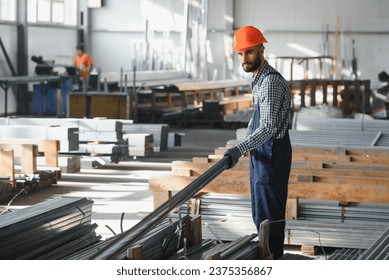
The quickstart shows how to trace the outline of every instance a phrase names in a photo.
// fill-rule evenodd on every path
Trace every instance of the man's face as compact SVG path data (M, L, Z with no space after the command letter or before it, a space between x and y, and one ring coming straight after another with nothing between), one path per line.
M256 46L254 47L244 51L237 52L239 60L241 64L244 71L247 72L252 72L256 73L259 69L263 62L263 57L262 59L263 53L263 46Z

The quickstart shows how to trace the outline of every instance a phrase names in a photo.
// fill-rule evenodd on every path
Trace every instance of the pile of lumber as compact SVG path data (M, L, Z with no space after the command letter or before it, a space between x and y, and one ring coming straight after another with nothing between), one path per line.
M126 160L131 156L148 156L155 152L167 150L168 146L169 128L167 124L134 124L132 120L99 118L93 119L69 118L65 119L53 118L0 118L0 125L1 129L0 138L7 138L11 139L20 138L58 140L60 143L59 156L64 159L58 160L63 171L74 172L78 172L81 166L80 157L84 155L93 156L109 156L111 161L116 163L122 160Z
M387 226L388 222L389 202L389 148L385 147L355 146L331 146L327 147L296 145L292 145L293 150L292 167L289 182L288 202L286 216L288 220L285 244L297 245L328 246L351 246L367 248L380 234ZM240 228L246 228L252 232L252 221L250 216L249 193L249 159L247 153L234 168L224 172L206 186L191 202L188 207L190 212L202 215L206 212L206 194L217 194L246 196L248 200L242 202L239 198L235 198L234 203L244 202L247 212L245 217L238 213L227 211L224 216L210 215L207 219L209 233L202 231L207 234L224 234L220 238L230 240L236 238ZM177 161L172 162L172 175L150 177L149 187L154 193L154 203L156 207L160 205L170 198L173 192L181 190L223 157L224 151L237 141L229 141L226 146L216 149L214 153L204 158L193 158L191 162ZM337 218L328 220L303 217L301 210L306 200L315 202L332 201L338 203ZM380 210L384 214L381 219L375 220L364 219L364 207L360 212L361 203L367 203ZM353 231L363 231L363 238L367 242L360 242L357 237L353 243L347 241L347 227L353 227ZM301 227L323 233L320 239L316 232L314 238L302 235ZM352 217L346 213L353 207L357 207ZM340 229L337 236L332 229L337 227L344 228L343 233ZM230 209L232 204L224 201L226 208Z
M207 120L222 120L232 122L246 122L246 117L247 113L242 113L247 111L250 112L253 105L252 94L243 94L236 96L230 96L217 99L211 99L203 101L203 118Z

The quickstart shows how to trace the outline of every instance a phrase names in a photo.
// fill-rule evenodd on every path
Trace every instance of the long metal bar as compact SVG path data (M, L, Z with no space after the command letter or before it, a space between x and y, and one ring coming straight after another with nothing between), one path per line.
M170 212L174 210L187 200L192 197L227 168L229 162L229 158L225 156L225 157L216 163L209 169L170 199L148 215L133 227L122 234L122 235L107 246L99 249L97 253L90 258L94 259L115 259L120 252L128 247L136 241Z
M384 231L380 237L357 259L359 260L383 260L388 258L389 252L389 226L386 231Z
M376 136L372 143L371 142L370 146L375 146L381 137L383 133L382 131L379 131Z

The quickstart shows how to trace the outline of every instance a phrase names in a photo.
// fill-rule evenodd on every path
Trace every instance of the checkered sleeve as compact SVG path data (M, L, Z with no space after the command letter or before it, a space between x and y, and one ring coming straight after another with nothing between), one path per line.
M251 133L248 130L248 135L244 141L240 142L237 146L242 154L248 151L250 151L258 147L269 140L278 138L284 134L288 124L288 119L284 119L289 113L284 111L288 108L284 103L285 101L285 91L282 85L284 83L278 75L270 75L264 79L257 95L255 95L256 100L253 102L258 102L260 111L260 122L256 130ZM249 121L252 122L253 118Z

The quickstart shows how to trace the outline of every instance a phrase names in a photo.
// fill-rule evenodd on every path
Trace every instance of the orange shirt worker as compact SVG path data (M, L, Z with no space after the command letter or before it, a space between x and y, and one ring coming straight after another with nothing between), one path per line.
M80 74L82 79L84 79L84 80L88 78L90 69L92 67L93 63L93 61L90 55L85 52L82 46L77 46L76 49L76 55L73 62L73 65L80 69Z

